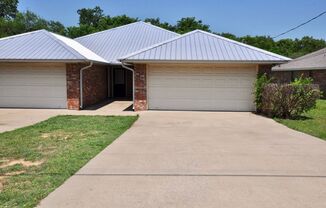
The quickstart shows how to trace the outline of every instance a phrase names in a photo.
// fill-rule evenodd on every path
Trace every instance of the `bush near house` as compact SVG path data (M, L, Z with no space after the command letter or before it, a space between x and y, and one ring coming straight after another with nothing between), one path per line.
M267 75L263 75L257 79L256 83L256 87L255 94L256 98L255 100L257 107L257 112L265 115L269 117L284 118L295 118L299 117L302 113L306 112L311 109L315 108L317 99L320 98L321 93L319 89L318 85L312 84L313 79L300 77L289 84L280 84L270 83L272 79L267 79Z

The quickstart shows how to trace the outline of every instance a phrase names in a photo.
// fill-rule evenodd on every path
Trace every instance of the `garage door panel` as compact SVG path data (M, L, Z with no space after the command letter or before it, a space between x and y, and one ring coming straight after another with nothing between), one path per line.
M247 107L244 106L250 105L250 103L246 101L239 101L231 103L229 102L233 100L222 100L218 102L214 102L213 100L198 100L182 99L178 99L174 100L173 108L171 107L167 107L164 103L165 99L157 99L152 103L153 105L154 106L150 109L157 110L161 109L172 110L211 110L216 111L214 110L223 111L248 111Z
M23 97L44 97L45 93L44 92L44 91L48 92L45 94L49 95L54 98L57 97L61 98L62 96L62 92L66 90L65 86L58 86L52 87L46 86L42 86L42 90L39 89L39 86L7 86L3 88L1 88L0 93L0 97L6 96L7 97L18 97L16 96Z
M62 105L62 103L66 102L66 99L62 98L44 98L38 97L40 98L34 98L33 100L29 99L26 99L26 97L5 97L4 100L1 100L1 107L5 107L12 108L10 107L27 108L66 108L66 105ZM13 103L21 103L19 104L15 104L15 106L13 106ZM40 104L35 104L38 103Z
M20 70L17 75L13 74L8 75L4 74L0 74L0 86L50 86L48 85L55 86L59 86L65 84L65 79L63 79L63 74L55 74L51 73L44 75L23 74L20 74ZM40 73L44 73L44 70L43 72L41 71Z
M164 89L156 87L151 89L151 95L149 96L149 100L156 99L189 99L191 100L196 99L219 100L227 99L228 100L232 99L235 100L248 100L248 97L252 96L252 93L246 89L238 88L234 88L231 93L222 88L216 89L213 91L206 88L169 88L169 91L167 92L166 88Z
M254 110L253 97L253 84L256 76L256 72L255 68L236 69L206 68L188 68L183 67L179 69L178 67L171 68L157 67L149 67L148 76L148 99L149 109L161 109L184 110L225 110L246 111L250 111Z
M0 86L45 86L58 86L64 84L66 84L65 83L62 78L62 76L56 76L58 77L52 76L37 76L29 77L31 78L26 80L26 77L28 76L4 76L4 77L0 79Z
M21 65L17 66L13 65L6 65L0 66L0 107L15 107L38 108L66 108L67 99L66 76L65 65L35 65L37 64L23 66Z

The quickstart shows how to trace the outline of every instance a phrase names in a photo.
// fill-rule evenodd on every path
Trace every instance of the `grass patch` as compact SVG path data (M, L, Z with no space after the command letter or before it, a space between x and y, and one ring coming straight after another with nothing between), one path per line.
M39 201L45 197L72 175L125 131L137 120L137 116L57 116L37 124L31 126L0 134L0 207L33 207L37 205Z
M320 138L324 140L326 140L326 100L318 100L317 102L317 106L316 108L305 113L299 118L294 120L286 119L274 119L277 121L293 129L312 135Z

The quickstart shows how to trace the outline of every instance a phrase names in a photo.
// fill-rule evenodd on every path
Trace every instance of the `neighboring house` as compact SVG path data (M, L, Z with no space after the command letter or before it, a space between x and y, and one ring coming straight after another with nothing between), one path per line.
M290 62L275 66L272 69L273 73L271 74L278 80L282 82L288 82L292 81L296 78L302 76L309 77L313 78L315 84L318 84L320 88L324 93L325 97L326 89L326 48L322 49L314 52L298 58L291 61Z
M58 108L79 109L109 98L129 99L134 98L134 110L154 109L173 110L210 110L251 111L255 110L253 99L253 86L257 73L266 70L270 70L272 65L288 62L289 58L203 31L198 30L182 35L177 34L144 22L137 22L131 24L81 37L74 40L57 35L43 30L0 39L0 107Z

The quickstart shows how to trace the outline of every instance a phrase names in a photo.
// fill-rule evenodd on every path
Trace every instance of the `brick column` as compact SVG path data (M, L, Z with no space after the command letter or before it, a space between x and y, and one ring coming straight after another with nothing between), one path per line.
M79 101L80 95L80 70L84 65L80 64L74 64L76 63L72 64L66 64L66 69L67 89L67 108L71 110L79 110L80 108L80 99Z
M135 85L134 110L136 111L140 111L147 110L147 99L146 80L146 64L135 64L134 68L135 74Z

